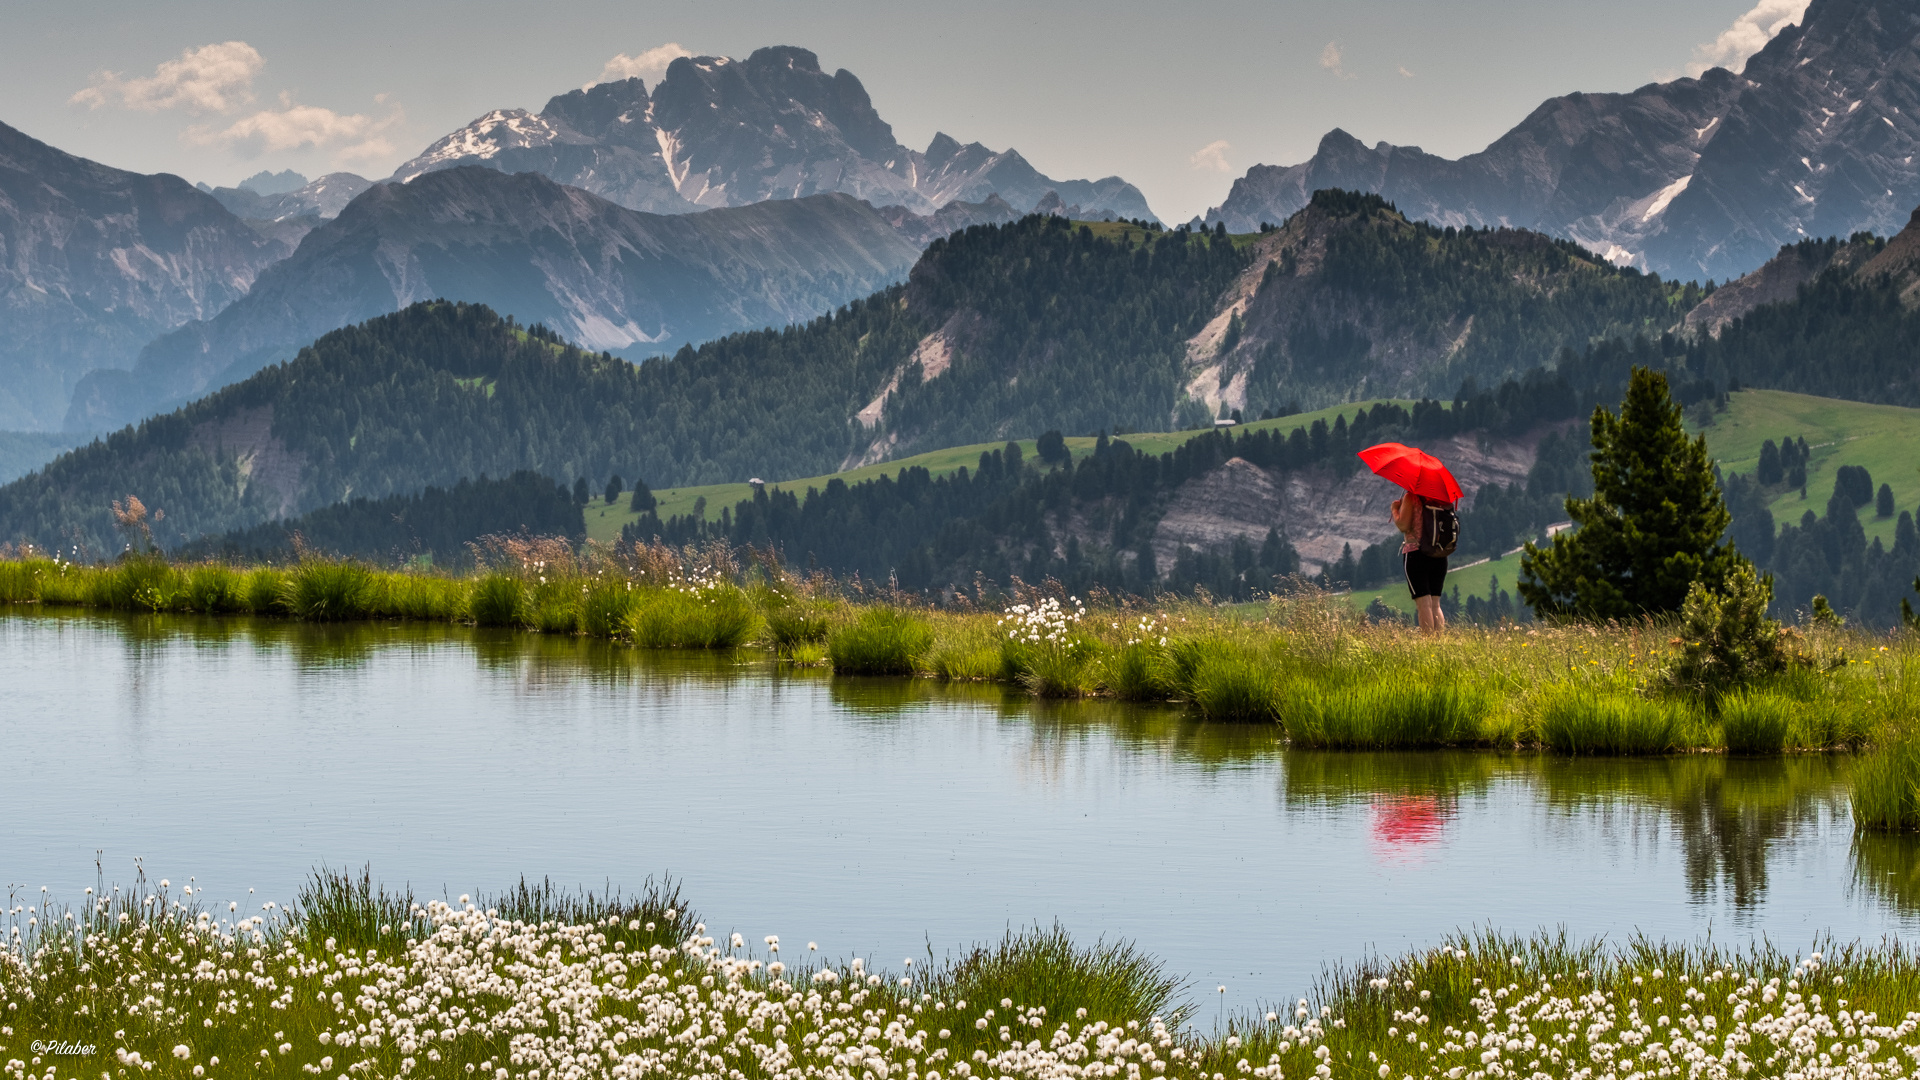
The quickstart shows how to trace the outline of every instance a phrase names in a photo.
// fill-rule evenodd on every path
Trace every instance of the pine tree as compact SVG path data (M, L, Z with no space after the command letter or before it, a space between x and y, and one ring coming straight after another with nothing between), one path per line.
M1037 439L1036 450L1037 455L1042 462L1051 465L1064 464L1071 456L1060 430L1054 429L1045 432ZM1106 443L1104 431L1101 436L1102 444Z
M605 501L610 505L616 501L624 490L623 479L616 473L609 480L605 492Z
M1763 485L1772 485L1780 483L1784 478L1785 471L1782 462L1780 452L1771 438L1763 441L1757 469L1757 481Z
M1527 544L1518 590L1537 615L1623 618L1679 610L1694 581L1716 589L1744 559L1721 539L1730 519L1713 475L1704 437L1688 439L1681 425L1681 408L1670 396L1664 375L1636 366L1619 414L1597 407L1592 420L1594 497L1565 501L1575 529L1557 536L1548 548Z

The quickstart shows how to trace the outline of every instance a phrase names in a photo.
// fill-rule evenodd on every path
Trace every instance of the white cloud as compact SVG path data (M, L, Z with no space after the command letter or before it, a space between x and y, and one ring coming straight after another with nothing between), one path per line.
M1713 67L1724 67L1736 72L1743 70L1745 62L1762 48L1785 27L1798 23L1809 4L1809 0L1759 0L1753 8L1736 19L1734 23L1713 41L1694 47L1694 61L1687 66L1688 74L1697 76Z
M667 43L632 56L621 54L615 56L605 64L597 82L605 82L639 77L651 84L657 84L670 63L677 58L695 55L679 43Z
M97 73L91 85L73 95L70 102L97 108L114 104L145 112L181 107L197 112L225 112L253 101L252 82L265 65L259 51L243 41L230 41L184 50L179 59L162 62L149 77L127 79L114 72Z
M1415 74L1403 65L1397 67L1398 74L1402 77L1410 79L1415 77Z
M342 162L373 161L394 156L395 146L381 134L402 121L405 114L395 105L386 116L377 118L366 114L342 114L323 107L295 104L283 93L279 109L258 111L220 129L202 126L188 129L182 137L191 144L228 149L251 159L265 154L312 148L333 151L335 159ZM385 102L385 94L375 100Z
M1349 79L1354 76L1344 68L1342 51L1336 42L1329 41L1322 51L1319 60L1320 66L1339 78Z
M1193 169L1215 171L1224 173L1233 171L1227 156L1232 144L1224 140L1217 140L1208 144L1192 154L1190 158Z

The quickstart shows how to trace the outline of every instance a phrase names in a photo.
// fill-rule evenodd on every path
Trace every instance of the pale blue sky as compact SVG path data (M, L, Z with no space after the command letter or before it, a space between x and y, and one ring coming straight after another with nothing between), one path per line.
M434 139L494 107L540 108L549 96L596 80L609 60L676 43L694 52L743 56L761 44L797 44L858 75L901 142L923 148L936 130L998 149L1015 146L1041 170L1062 179L1120 174L1140 186L1163 219L1181 220L1223 199L1232 180L1256 162L1287 164L1306 158L1329 128L1454 156L1482 148L1546 97L1577 90L1619 91L1686 72L1737 20L1771 24L1805 5L1792 0L1616 0L1608 5L1557 0L1404 0L1055 3L1040 1L929 4L888 0L700 2L452 3L393 0L48 3L0 0L8 40L0 73L0 120L65 149L119 167L229 184L261 168L294 168L310 176L341 167L379 179ZM188 51L223 42L246 43L167 70L193 79L141 83Z

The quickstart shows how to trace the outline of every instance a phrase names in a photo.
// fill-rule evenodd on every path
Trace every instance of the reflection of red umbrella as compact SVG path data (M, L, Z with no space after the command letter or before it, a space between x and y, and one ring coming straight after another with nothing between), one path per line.
M1438 502L1456 503L1464 496L1454 477L1438 459L1415 448L1392 442L1369 447L1357 453L1374 473L1414 493Z
M1431 796L1380 796L1373 800L1373 837L1377 856L1398 859L1439 843L1448 821L1453 815L1452 803L1445 803Z

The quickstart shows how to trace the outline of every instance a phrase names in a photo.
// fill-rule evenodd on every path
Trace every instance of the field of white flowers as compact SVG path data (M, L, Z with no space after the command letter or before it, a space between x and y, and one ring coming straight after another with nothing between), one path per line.
M1365 962L1327 979L1308 997L1218 1026L1198 1024L1175 999L1178 982L1125 945L1076 946L1057 930L1015 935L949 963L882 971L862 958L836 964L784 960L778 937L717 936L658 889L639 902L544 905L590 918L519 918L472 901L417 903L326 878L291 910L269 903L250 916L163 883L91 897L81 911L12 905L8 949L0 955L0 1066L8 1079L83 1077L475 1077L568 1080L605 1077L818 1078L825 1080L1088 1080L1106 1078L1429 1080L1906 1077L1920 1066L1920 962L1896 948L1813 951L1801 958L1633 943L1619 952L1554 938L1466 937L1398 959Z

